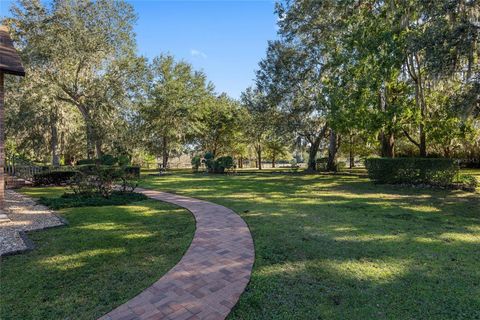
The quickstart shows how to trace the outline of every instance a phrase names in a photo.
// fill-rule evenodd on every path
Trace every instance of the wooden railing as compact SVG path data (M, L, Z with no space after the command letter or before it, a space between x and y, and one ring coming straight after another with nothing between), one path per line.
M48 170L48 167L36 165L24 160L16 158L6 158L5 172L7 175L14 176L21 178L25 180L32 181L34 174L36 174Z

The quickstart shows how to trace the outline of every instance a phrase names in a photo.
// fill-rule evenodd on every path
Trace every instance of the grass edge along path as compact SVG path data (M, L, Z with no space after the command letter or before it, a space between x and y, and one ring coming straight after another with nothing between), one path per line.
M68 220L69 225L61 228L32 232L27 235L35 242L35 250L22 254L3 258L0 267L0 319L94 319L99 317L132 298L149 286L172 268L181 258L191 243L195 229L194 219L188 211L172 205L153 200L146 200L120 206L86 207L62 209L57 212ZM42 196L57 197L63 193L63 188L24 188L21 193L37 198Z

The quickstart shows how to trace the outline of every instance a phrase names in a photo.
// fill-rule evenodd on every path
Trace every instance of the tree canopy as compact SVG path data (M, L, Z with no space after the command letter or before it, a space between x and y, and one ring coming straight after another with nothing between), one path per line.
M265 162L306 160L307 170L316 171L318 158L326 158L327 170L336 170L341 158L353 167L358 159L373 155L386 157L421 156L454 157L480 163L480 86L479 7L477 1L453 0L428 1L424 0L397 1L367 0L311 0L279 1L275 7L278 18L278 39L268 42L265 56L259 63L254 84L245 90L238 100L217 92L205 73L196 70L188 63L161 52L151 61L137 54L134 27L137 17L131 5L124 1L104 0L56 0L47 5L38 0L18 0L11 8L11 17L2 21L9 26L27 70L26 79L9 79L6 100L8 154L55 165L72 163L79 159L99 157L106 153L137 159L154 157L162 167L167 168L172 157L184 154L202 156L208 152L214 157L233 156L240 167L245 160L254 160L260 170Z

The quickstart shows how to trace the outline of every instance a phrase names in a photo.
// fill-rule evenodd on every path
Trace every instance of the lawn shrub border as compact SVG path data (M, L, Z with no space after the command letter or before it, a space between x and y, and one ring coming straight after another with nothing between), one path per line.
M438 158L369 158L365 160L365 165L367 169L369 178L375 182L381 184L411 184L416 185L423 184L446 187L454 184L455 179L458 175L459 169L458 163L454 159Z

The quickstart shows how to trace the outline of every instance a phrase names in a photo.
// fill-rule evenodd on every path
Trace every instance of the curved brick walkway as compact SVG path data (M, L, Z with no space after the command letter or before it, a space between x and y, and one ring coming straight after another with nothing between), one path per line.
M238 300L249 281L254 259L254 249L252 237L246 224L237 214L228 208L205 201L152 190L139 189L138 191L153 199L175 204L192 212L196 220L196 231L192 242L186 253L177 265L150 287L131 300L120 306L101 318L103 320L166 319L178 320L211 319L224 319Z

